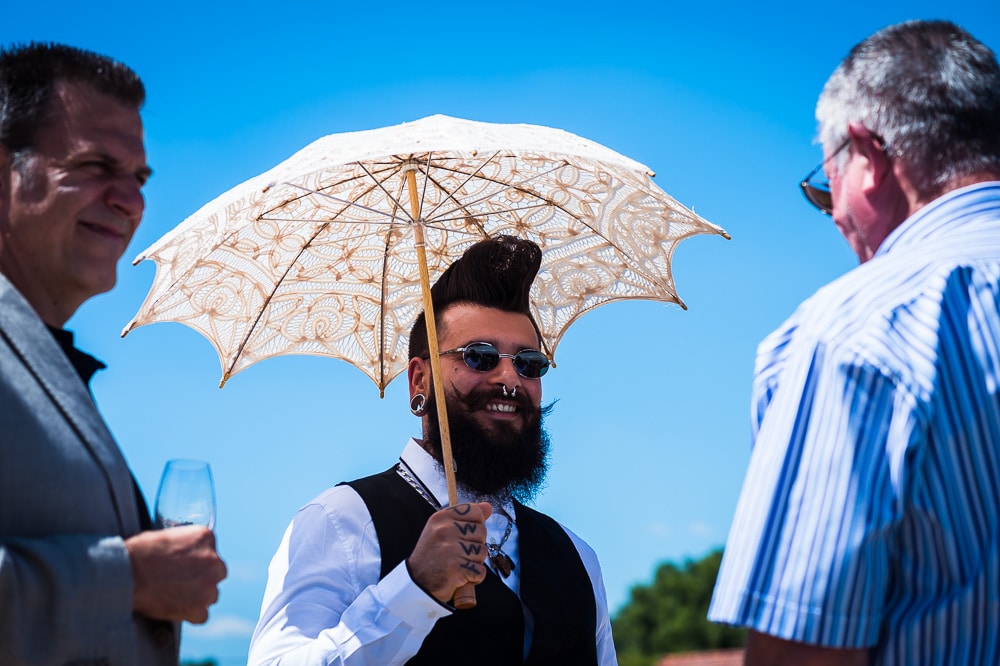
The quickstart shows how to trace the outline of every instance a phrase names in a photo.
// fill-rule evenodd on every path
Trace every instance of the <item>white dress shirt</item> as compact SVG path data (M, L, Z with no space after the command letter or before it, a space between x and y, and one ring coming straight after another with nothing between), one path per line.
M287 529L269 567L269 574L260 616L249 650L248 665L255 666L338 664L390 666L407 662L417 651L438 620L454 612L423 591L411 578L403 561L380 581L381 557L374 525L364 501L349 485L332 487L302 508ZM597 611L595 642L600 666L617 666L603 579L595 552L585 542L563 526L576 547L593 585ZM400 458L442 507L448 505L447 484L439 464L411 438ZM500 543L514 510L510 503L495 510L486 522L488 542ZM504 582L519 596L518 531L515 523L503 549L516 565ZM475 497L459 492L459 503L478 501ZM526 650L531 641L526 635Z

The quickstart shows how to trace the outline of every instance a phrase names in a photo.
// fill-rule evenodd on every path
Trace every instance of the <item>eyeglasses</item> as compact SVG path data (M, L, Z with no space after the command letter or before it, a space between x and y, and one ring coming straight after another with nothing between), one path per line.
M522 377L532 379L539 378L546 374L550 366L549 360L541 351L528 349L522 350L515 354L502 354L492 343L480 342L475 342L459 348L441 352L441 355L461 353L464 361L468 367L477 372L488 372L496 368L502 358L511 358L517 373Z
M851 142L847 138L835 150L810 172L800 183L800 187L806 199L821 212L827 215L832 215L833 206L829 180L825 174L824 167L830 161L846 147Z
M828 156L801 181L800 188L808 201L826 215L832 215L833 206L829 180L826 175L824 169L825 165L850 144L850 138L847 138ZM889 146L881 136L873 132L869 132L871 137L876 143L878 148L890 158L893 156Z

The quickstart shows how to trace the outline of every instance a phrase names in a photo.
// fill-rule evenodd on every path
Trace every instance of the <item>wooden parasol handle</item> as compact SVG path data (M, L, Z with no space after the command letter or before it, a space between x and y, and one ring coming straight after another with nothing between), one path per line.
M477 605L477 600L475 592L475 586L471 583L466 583L456 590L452 603L455 608L463 610L473 608Z
M407 170L406 175L413 219L414 240L418 256L420 275L435 399L440 430L442 454L442 463L445 472L450 507L458 504L456 481L450 438L450 429L447 413L443 382L438 380L442 376L434 310L432 300L423 229L419 219L419 205L414 167ZM477 603L474 584L466 583L456 590L452 604L459 609L466 609L475 607Z

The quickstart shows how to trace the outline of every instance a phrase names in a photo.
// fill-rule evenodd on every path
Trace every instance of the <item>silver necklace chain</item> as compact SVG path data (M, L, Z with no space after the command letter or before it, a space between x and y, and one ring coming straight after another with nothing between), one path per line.
M514 519L501 509L508 521L504 534L499 543L488 542L487 546L490 562L493 567L503 578L507 578L516 567L513 561L502 549L511 534Z
M515 521L502 507L500 511L507 519L507 524L504 534L499 543L488 542L487 547L490 563L493 569L506 579L516 567L512 559L502 550L510 535ZM426 501L436 510L441 509L442 505L436 500L418 477L409 468L401 458L396 467L397 474L405 481Z
M433 497L426 487L409 469L405 462L401 460L396 467L397 474L402 478L428 502L435 510L441 509L442 505Z

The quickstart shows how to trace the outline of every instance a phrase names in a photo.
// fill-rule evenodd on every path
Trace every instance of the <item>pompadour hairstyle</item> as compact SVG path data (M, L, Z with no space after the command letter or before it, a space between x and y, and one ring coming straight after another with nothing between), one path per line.
M432 300L436 323L439 327L441 314L450 306L457 303L468 303L510 312L522 313L528 316L537 333L538 327L530 312L529 298L531 286L539 270L542 254L538 245L531 241L512 236L502 235L481 240L468 248L465 253L445 270L431 289ZM429 353L425 314L421 312L411 330L409 342L409 358L426 357Z

